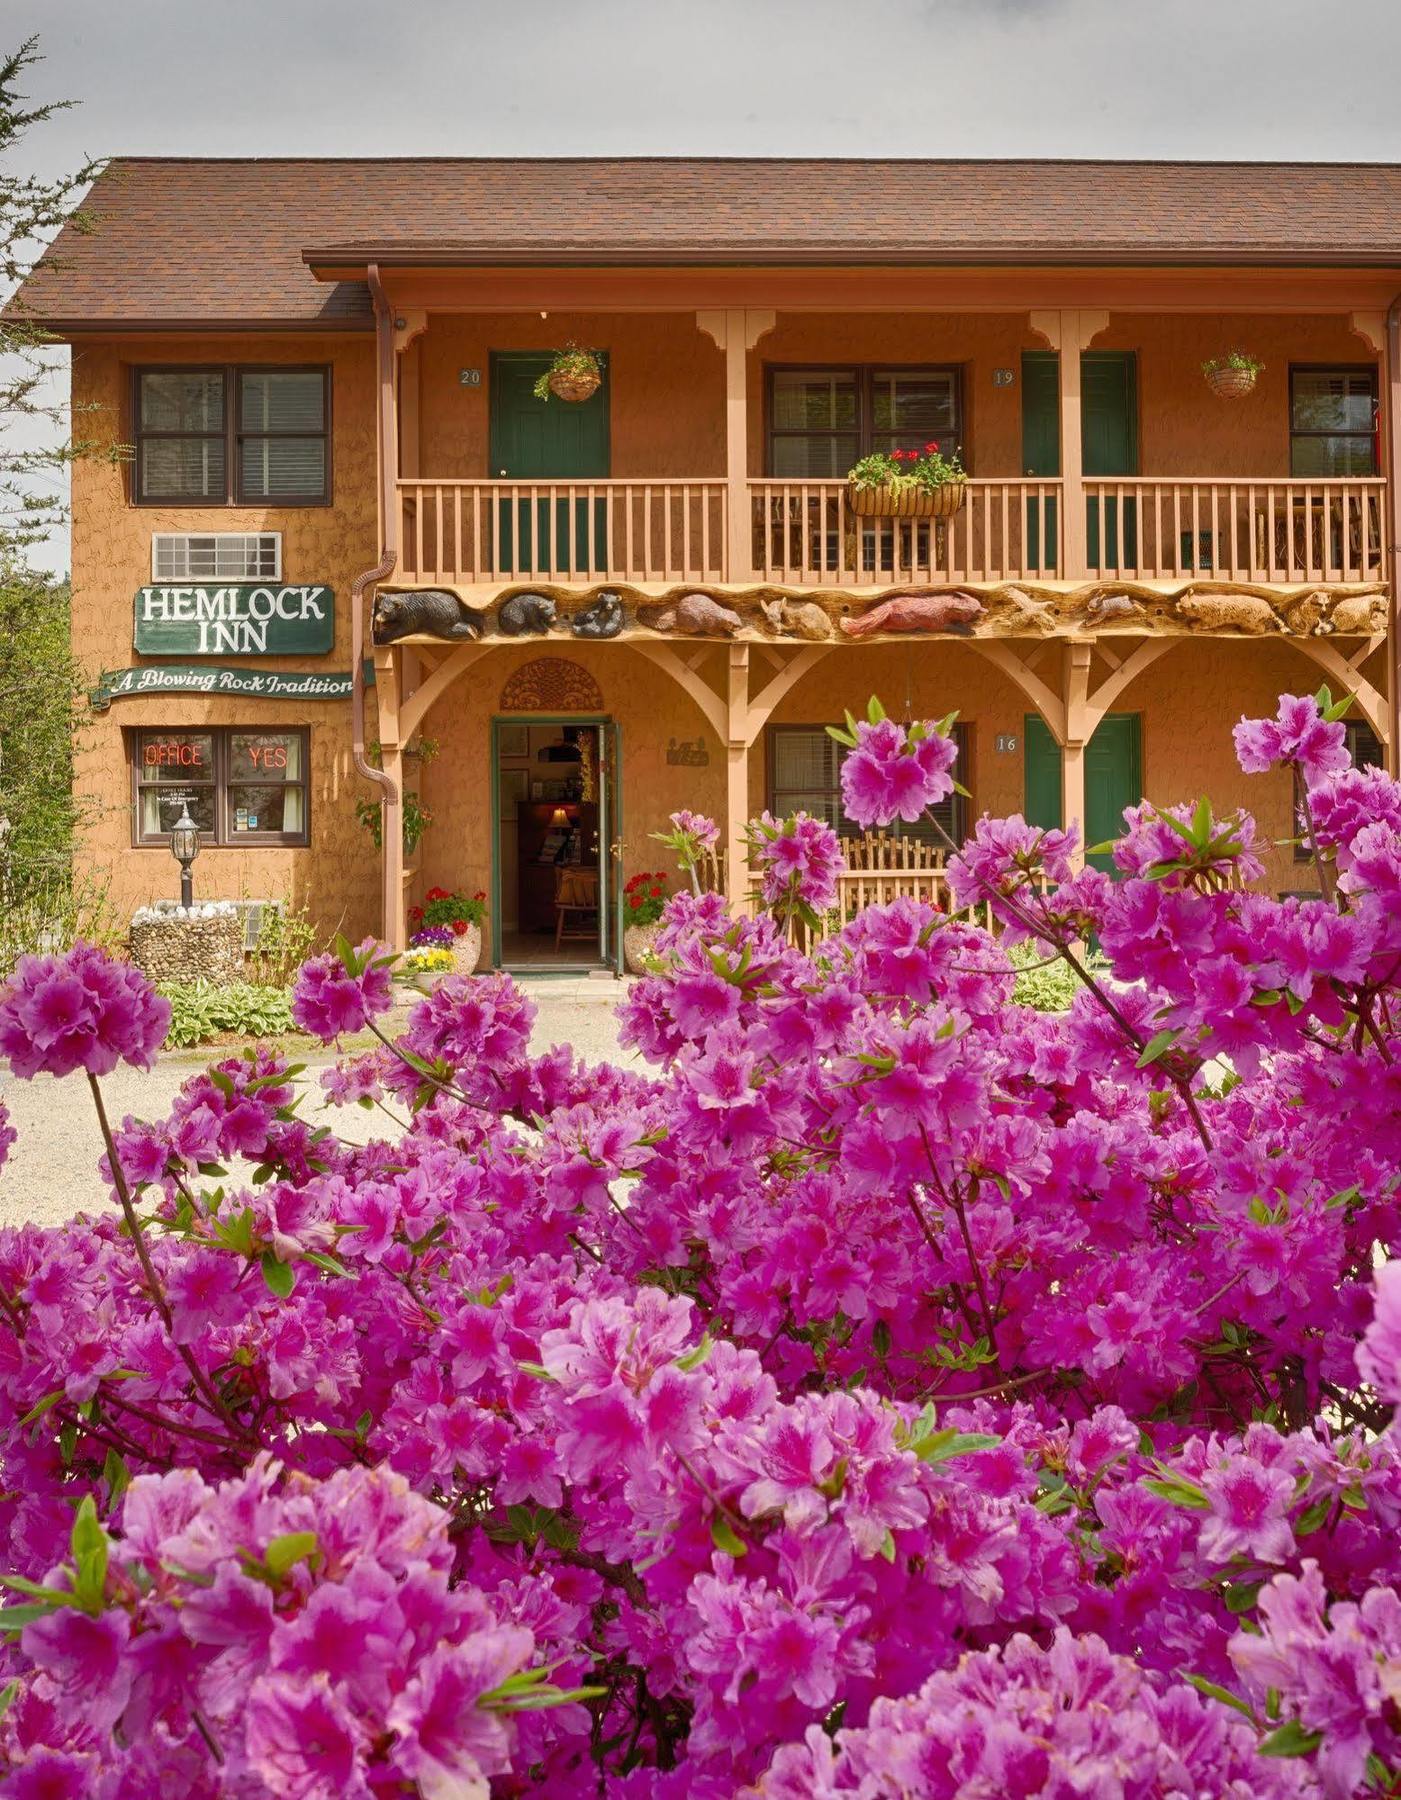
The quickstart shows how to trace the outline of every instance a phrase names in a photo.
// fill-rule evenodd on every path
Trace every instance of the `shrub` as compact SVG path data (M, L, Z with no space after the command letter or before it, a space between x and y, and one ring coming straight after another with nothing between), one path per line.
M1394 1793L1401 1762L1401 1431L1401 1038L1401 785L1348 767L1337 709L1325 693L1237 729L1242 763L1297 771L1322 897L1277 901L1251 891L1262 848L1246 815L1133 807L1112 852L1122 880L1081 865L1073 835L986 818L947 864L955 904L991 906L1001 936L909 899L866 910L808 961L770 915L731 917L717 894L674 896L657 942L661 968L629 989L620 1019L651 1072L528 1055L533 1005L504 975L448 978L415 1005L400 1036L321 1074L321 1097L405 1117L401 1135L359 1146L316 1124L296 1067L262 1044L189 1079L164 1120L108 1122L98 1076L114 1053L140 1066L165 1022L87 949L0 992L0 1051L34 1070L81 1067L103 1117L116 1210L56 1230L0 1229L0 1514L13 1594L0 1771L20 1795L546 1795L575 1800L1224 1795L1297 1800ZM947 750L876 719L850 731L862 758L845 801L858 825L947 791ZM372 941L313 959L298 978L293 1012L320 1036L386 1027L392 960ZM1018 943L1068 962L1083 990L1055 1015L1010 1004ZM785 872L781 905L811 904L829 874L820 855ZM1203 1071L1224 1056L1235 1078L1213 1092Z
M294 1029L290 1007L291 997L288 989L242 983L220 986L202 980L185 983L161 983L157 990L171 1003L171 1020L165 1041L168 1048L182 1048L207 1043L226 1033L258 1039L273 1038L291 1033Z
M302 964L324 946L326 939L313 923L306 908L284 899L263 908L256 944L246 959L248 977L252 986L288 989Z
M1041 1012L1057 1013L1067 1011L1079 993L1085 992L1085 985L1073 968L1058 956L1046 957L1031 945L1016 945L1009 953L1013 968L1017 971L1012 993L1013 1003ZM1103 970L1102 958L1086 956L1086 966L1095 971Z

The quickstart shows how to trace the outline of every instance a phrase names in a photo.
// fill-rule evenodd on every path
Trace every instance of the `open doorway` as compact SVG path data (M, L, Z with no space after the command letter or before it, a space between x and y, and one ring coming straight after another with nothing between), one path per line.
M618 943L615 862L609 848L618 838L616 727L610 721L535 717L492 721L495 963L520 972L614 968Z

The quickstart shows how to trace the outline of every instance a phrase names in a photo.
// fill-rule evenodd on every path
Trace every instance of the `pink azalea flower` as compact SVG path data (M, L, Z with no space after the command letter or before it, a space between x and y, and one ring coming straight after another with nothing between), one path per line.
M81 1069L92 1075L106 1075L123 1060L145 1070L151 1067L168 1030L171 1008L139 971L90 944L80 942L62 956L21 956L7 985L0 989L0 1057L8 1061L15 1076L28 1080L40 1073L62 1076Z

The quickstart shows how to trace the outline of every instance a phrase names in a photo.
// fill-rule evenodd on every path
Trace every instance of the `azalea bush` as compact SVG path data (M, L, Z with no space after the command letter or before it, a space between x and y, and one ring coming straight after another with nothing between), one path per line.
M1401 1391L1401 1085L1396 1018L1401 957L1401 789L1379 771L1349 768L1338 708L1323 694L1237 728L1243 765L1298 774L1320 897L1277 901L1253 890L1264 847L1247 814L1137 806L1113 850L1120 880L1082 863L1074 835L986 817L947 866L957 905L991 905L999 935L907 899L868 909L808 957L767 910L732 916L714 893L672 897L650 973L622 1001L622 1034L646 1068L583 1067L566 1048L531 1055L532 1002L502 974L446 979L388 1036L392 960L373 941L311 960L297 981L294 1016L322 1040L368 1029L376 1046L310 1075L263 1046L191 1078L163 1119L107 1119L102 1077L155 1056L169 1010L138 976L90 948L22 964L0 999L0 1050L16 1076L67 1075L100 1108L113 1206L61 1228L0 1231L0 1512L7 1577L0 1768L20 1800L233 1796L705 1800L1337 1797L1394 1794L1401 1783L1401 1447L1392 1412ZM955 753L946 729L900 727L873 711L847 728L843 807L863 827L917 815L949 794ZM773 896L820 907L831 849L810 826L774 836ZM1077 997L1057 1015L1011 1004L1018 943L1072 971ZM372 1108L384 1134L356 1147L334 1129L341 1106Z

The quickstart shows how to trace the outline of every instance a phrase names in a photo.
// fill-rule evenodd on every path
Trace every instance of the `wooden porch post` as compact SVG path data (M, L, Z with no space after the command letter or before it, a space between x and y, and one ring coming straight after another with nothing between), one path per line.
M1072 640L1066 643L1063 676L1063 695L1065 730L1061 762L1061 808L1063 828L1067 830L1078 823L1080 830L1080 845L1073 859L1074 868L1083 867L1086 844L1086 809L1085 748L1093 729L1090 713L1088 689L1093 646L1091 642ZM1084 518L1082 507L1081 522L1083 528Z
M402 952L407 946L403 838L403 756L399 722L400 700L400 673L397 650L392 647L377 649L375 658L382 768L393 784L393 799L384 798L381 813L382 840L381 857L383 931L391 949Z
M749 645L731 643L728 648L726 703L726 806L723 840L726 856L726 892L732 906L738 907L748 892L744 829L748 814L748 766L751 737L749 714Z
M1081 353L1108 324L1107 309L1064 309L1057 311L1033 311L1030 316L1031 328L1058 352L1060 452L1062 508L1063 579L1082 580L1088 575L1087 517L1083 482L1082 395Z
M727 532L724 580L746 583L754 578L752 526L748 490L747 356L760 337L773 328L776 315L772 309L727 308L697 311L696 323L724 352L725 362Z

